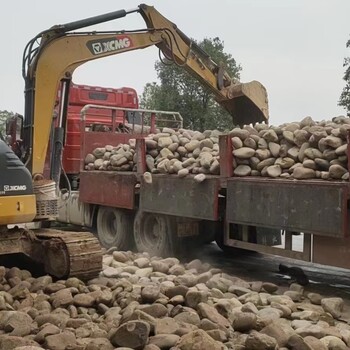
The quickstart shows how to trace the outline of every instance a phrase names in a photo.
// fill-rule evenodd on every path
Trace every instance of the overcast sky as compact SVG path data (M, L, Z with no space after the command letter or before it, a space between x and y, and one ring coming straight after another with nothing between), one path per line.
M270 113L270 123L275 124L298 120L310 114L315 120L328 119L346 112L337 105L341 91L345 85L343 78L344 71L343 64L344 57L350 55L345 46L350 36L350 0L167 0L153 0L146 3L155 6L159 12L172 21L188 36L200 40L206 37L212 38L217 36L224 41L225 51L231 54L242 67L241 82L258 80L266 87L269 95ZM21 63L23 50L26 43L39 32L52 26L112 11L137 7L140 2L133 0L104 0L100 1L80 0L62 0L56 1L38 0L3 1L0 28L2 34L0 99L0 109L23 113L24 103L23 91L24 85L21 75ZM157 48L149 48L94 61L79 67L72 78L75 83L114 87L129 86L135 88L141 94L146 83L157 80L154 65L158 57ZM140 15L136 13L115 21L93 28L105 30L137 29L146 27Z

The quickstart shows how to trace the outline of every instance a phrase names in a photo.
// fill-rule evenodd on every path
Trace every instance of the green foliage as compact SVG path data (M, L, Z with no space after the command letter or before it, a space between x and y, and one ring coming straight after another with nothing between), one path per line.
M344 64L343 65L346 69L343 78L346 83L346 84L341 94L340 99L338 104L346 109L347 112L350 117L350 57L346 57L344 60ZM350 48L350 39L349 39L346 44L346 48Z
M7 118L11 117L15 115L14 113L6 110L0 110L0 134L5 137L6 123Z
M184 119L184 127L195 130L216 129L222 130L232 128L232 117L214 101L212 93L205 88L199 81L191 76L185 69L174 64L167 64L157 61L155 67L159 83L148 83L145 87L141 99L141 104L142 108L172 111L178 111ZM197 44L218 64L222 65L232 78L239 78L239 73L242 67L237 64L232 55L224 52L224 43L217 37L212 39L207 38Z

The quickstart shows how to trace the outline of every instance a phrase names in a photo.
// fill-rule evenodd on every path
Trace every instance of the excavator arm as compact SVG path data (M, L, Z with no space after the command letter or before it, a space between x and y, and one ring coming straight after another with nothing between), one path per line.
M259 83L255 81L243 84L232 78L199 47L178 29L176 25L164 17L153 7L142 4L136 9L128 11L122 10L62 25L55 26L41 33L28 43L25 52L23 62L23 74L26 84L25 119L24 132L27 143L27 162L32 174L43 172L57 90L61 81L66 82L66 95L69 88L69 84L74 70L85 62L125 52L144 48L155 45L159 48L167 59L184 68L214 94L216 101L224 107L232 116L235 124L246 124L268 120L268 113L267 94L265 88ZM139 12L147 24L147 29L135 31L93 32L71 32L85 27L123 17L132 12ZM67 106L63 105L62 110L63 116ZM62 118L60 124L65 123ZM39 45L35 46L37 41Z

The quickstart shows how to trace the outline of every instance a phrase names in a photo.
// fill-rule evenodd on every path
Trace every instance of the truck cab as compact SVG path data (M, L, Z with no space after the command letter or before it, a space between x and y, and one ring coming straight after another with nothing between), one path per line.
M77 175L80 170L80 162L81 156L80 152L81 142L81 136L80 113L83 107L90 104L107 106L112 107L119 107L137 109L139 105L137 93L135 89L127 87L117 88L111 88L76 84L72 84L70 88L68 110L67 114L66 135L62 160L63 168L68 176ZM86 117L85 125L93 130L102 128L111 122L111 118L109 117L110 111L105 109L90 109L89 113ZM121 124L124 121L122 112L117 119ZM57 106L60 99L60 90L58 90L57 99Z

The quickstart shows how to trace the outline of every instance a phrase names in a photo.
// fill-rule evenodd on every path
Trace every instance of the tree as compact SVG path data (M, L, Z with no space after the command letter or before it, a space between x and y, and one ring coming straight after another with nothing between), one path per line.
M350 116L350 57L346 57L344 60L343 67L345 67L346 68L343 79L345 80L346 84L341 94L340 99L338 105L344 107L346 110L348 115ZM350 48L350 39L349 39L346 44L346 48Z
M180 112L184 119L184 127L195 130L216 129L222 130L232 128L232 117L214 101L212 93L202 86L200 82L194 78L184 69L174 64L167 64L157 61L155 67L159 83L148 83L145 87L141 99L141 104L142 108L175 111ZM198 44L214 61L223 66L230 76L238 79L241 66L236 64L236 62L232 55L224 52L224 43L217 37L215 38L206 38Z

